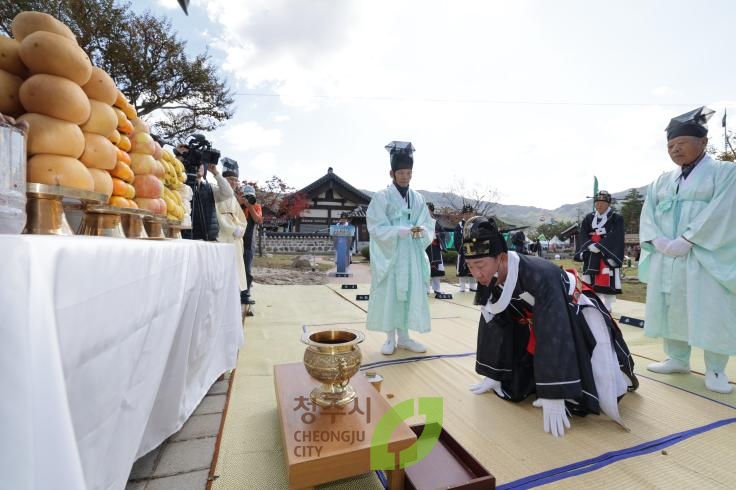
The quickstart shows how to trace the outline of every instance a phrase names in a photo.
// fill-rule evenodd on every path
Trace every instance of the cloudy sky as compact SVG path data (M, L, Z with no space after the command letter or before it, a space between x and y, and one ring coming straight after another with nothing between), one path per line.
M617 192L646 184L675 165L666 157L664 128L671 117L705 104L717 111L710 124L710 140L719 151L724 146L721 120L725 107L731 113L729 127L736 128L736 71L734 27L736 3L731 0L696 2L681 0L620 0L616 2L581 0L450 1L426 0L191 0L188 18L174 0L133 0L133 9L168 16L193 55L207 50L236 97L236 117L208 137L223 154L239 161L243 177L262 182L275 174L297 189L324 175L329 167L357 188L375 191L388 185L389 159L383 145L392 140L409 140L416 146L413 189L444 191L463 187L468 195L495 195L498 202L551 209L591 196L593 177L597 175L601 189Z

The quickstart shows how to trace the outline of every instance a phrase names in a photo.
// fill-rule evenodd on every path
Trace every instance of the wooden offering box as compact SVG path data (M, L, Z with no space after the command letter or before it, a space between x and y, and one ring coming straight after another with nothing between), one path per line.
M440 433L439 439L428 455L417 463L406 468L404 486L406 490L460 489L471 490L492 490L496 488L494 477L443 428ZM424 429L424 424L411 426L411 428L419 437Z

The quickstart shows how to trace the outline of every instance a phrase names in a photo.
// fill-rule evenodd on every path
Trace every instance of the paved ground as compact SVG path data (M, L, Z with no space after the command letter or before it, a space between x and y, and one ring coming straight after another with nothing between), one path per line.
M179 432L171 436L158 447L135 462L130 475L126 490L204 490L207 485L210 468L212 466L216 443L219 432L228 389L231 377L227 373L224 378L213 385L193 414Z

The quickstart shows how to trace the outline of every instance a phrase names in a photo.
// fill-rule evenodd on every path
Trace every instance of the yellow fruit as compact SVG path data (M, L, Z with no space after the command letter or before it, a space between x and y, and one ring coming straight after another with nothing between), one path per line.
M46 74L36 74L24 81L20 87L19 92L20 101L27 112L34 112L54 117L78 124L83 124L88 120L91 112L91 107L89 99L79 85L68 79L58 76Z
M37 74L41 73L59 76L71 80L81 86L88 82L92 73L92 65L89 58L82 48L75 41L51 32L39 31L30 34L20 43L19 55L31 74Z

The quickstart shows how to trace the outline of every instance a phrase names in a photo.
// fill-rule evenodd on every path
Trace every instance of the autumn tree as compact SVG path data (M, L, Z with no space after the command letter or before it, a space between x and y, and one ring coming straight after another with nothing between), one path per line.
M621 204L621 208L620 213L623 217L625 233L631 234L638 233L639 229L639 221L644 201L644 199L637 189L632 188L627 194Z
M0 31L11 37L11 22L17 13L28 10L44 12L52 15L67 25L74 32L80 45L90 57L93 64L104 69L136 108L139 116L153 120L152 131L165 139L183 141L193 132L214 130L233 116L233 99L224 81L219 78L207 52L191 57L185 54L186 43L179 39L169 19L157 17L147 11L141 14L133 12L129 2L111 0L15 0L0 3Z
M296 218L305 210L309 208L309 202L305 194L297 192L283 180L277 176L273 176L262 184L255 182L246 182L254 186L258 191L257 195L264 212L264 217L279 218L290 220Z

